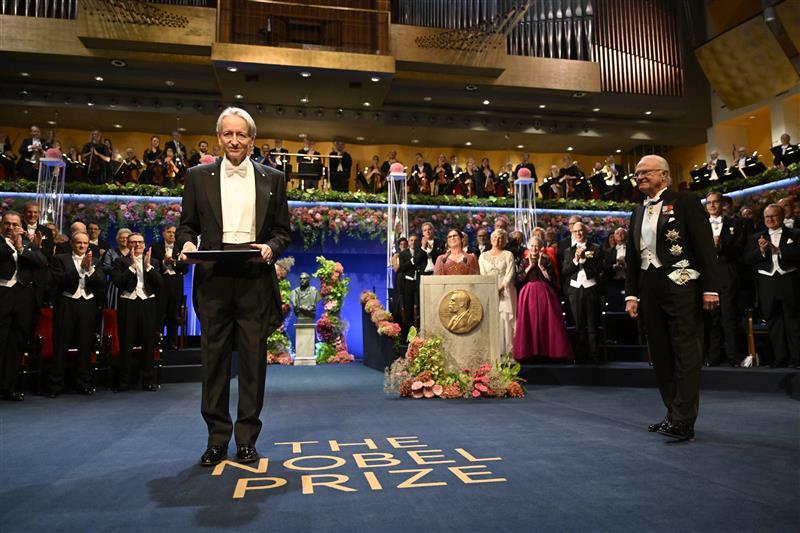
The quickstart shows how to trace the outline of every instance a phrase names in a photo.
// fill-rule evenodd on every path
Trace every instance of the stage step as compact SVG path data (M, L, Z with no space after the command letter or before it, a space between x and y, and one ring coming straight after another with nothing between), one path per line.
M656 387L655 373L648 363L636 362L612 362L601 365L543 364L531 364L523 365L520 375L530 384L635 387ZM714 367L704 367L701 372L701 389L710 390L724 390L748 392L783 393L796 396L800 391L800 369L773 369L768 367L748 368Z

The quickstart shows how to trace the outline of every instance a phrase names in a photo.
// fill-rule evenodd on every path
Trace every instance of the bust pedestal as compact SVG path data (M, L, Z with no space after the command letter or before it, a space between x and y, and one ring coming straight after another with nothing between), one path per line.
M316 365L315 348L315 325L313 321L311 322L298 322L295 326L295 346L296 356L294 362L295 365L306 366Z
M421 311L420 323L422 337L438 336L442 338L445 355L445 368L449 371L458 371L468 368L475 368L484 363L496 364L503 349L500 342L499 296L496 276L453 276L441 276L422 276L421 281L420 293ZM464 293L468 296L468 314L464 307L467 303ZM461 314L468 315L462 319Z

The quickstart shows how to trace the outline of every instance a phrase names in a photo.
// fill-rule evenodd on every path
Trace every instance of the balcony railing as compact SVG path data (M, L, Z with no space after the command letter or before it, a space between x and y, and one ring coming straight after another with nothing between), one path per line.
M7 15L46 18L75 19L77 15L77 6L78 0L0 0L0 14ZM147 3L194 7L200 7L217 8L217 0L148 0ZM111 6L121 2L113 0L103 0Z

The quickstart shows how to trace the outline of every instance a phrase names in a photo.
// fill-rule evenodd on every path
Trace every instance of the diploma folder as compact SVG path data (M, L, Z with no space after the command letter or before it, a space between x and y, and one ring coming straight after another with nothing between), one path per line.
M243 262L250 259L258 259L261 255L259 249L235 249L233 250L212 250L190 251L184 252L187 258L203 261L215 261L238 262Z

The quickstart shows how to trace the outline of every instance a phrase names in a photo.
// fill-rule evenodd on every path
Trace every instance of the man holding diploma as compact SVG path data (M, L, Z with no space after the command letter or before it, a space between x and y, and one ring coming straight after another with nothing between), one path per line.
M251 116L244 110L232 107L224 110L218 118L216 129L224 157L212 163L190 168L185 177L181 220L176 236L177 246L181 251L180 260L197 264L194 276L194 306L202 327L201 337L203 376L201 413L208 426L208 443L199 463L204 466L212 466L225 459L232 432L237 446L236 459L241 463L252 463L258 459L255 443L262 427L259 417L263 404L266 369L266 338L282 322L281 303L274 262L290 242L288 206L284 173L254 162L249 157L255 142L256 126ZM187 253L197 251L197 236L201 236L200 251L258 250L258 255L246 261L233 259L210 261L187 257ZM238 417L234 426L229 412L230 368L234 342L238 353L239 383Z

